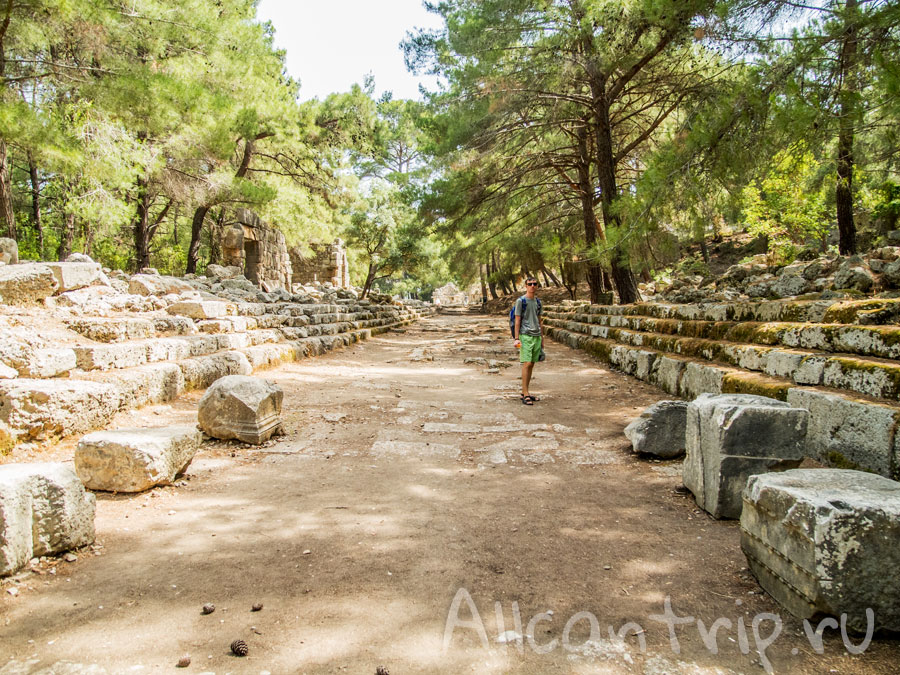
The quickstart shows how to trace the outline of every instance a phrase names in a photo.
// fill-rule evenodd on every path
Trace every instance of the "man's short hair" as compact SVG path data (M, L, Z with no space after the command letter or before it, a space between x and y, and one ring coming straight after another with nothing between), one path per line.
M526 283L530 281L534 281L539 283L539 281L536 277L532 276L528 276L527 278L526 276L525 283Z

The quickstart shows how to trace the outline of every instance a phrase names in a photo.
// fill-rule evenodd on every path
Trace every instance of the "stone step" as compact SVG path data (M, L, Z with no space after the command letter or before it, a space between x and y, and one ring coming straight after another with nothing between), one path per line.
M900 365L896 361L837 354L829 354L806 349L788 349L727 341L639 331L548 318L543 321L547 326L629 345L716 362L789 380L798 385L822 385L846 390L873 397L894 400L900 399Z
M841 468L860 468L894 478L900 477L900 405L893 402L857 396L826 387L798 386L787 378L769 376L707 361L697 357L687 357L641 346L635 346L548 326L547 336L574 348L581 349L624 372L656 386L675 396L691 400L703 393L738 393L755 394L777 399L810 411L806 442L806 455L824 463Z
M545 305L544 311L570 311L576 308L581 311L598 314L633 316L645 316L664 319L752 322L832 323L865 325L897 324L896 318L900 313L900 298L877 298L856 300L815 298L807 300L780 300L751 302L683 304L641 303L630 305L597 305L579 304Z
M900 359L900 326L868 326L787 322L748 322L663 319L636 315L632 316L604 314L582 311L552 311L548 309L544 314L545 319L618 329L625 329L643 332L771 346L779 346L893 359Z
M221 377L236 374L247 375L258 369L322 354L330 350L349 345L377 334L412 323L426 313L410 309L403 312L403 319L375 326L328 335L311 336L288 341L280 331L272 331L280 340L243 345L238 348L219 350L209 354L190 354L185 358L105 371L97 370L86 372L78 379L24 379L0 380L0 450L7 450L20 441L59 438L104 427L120 411L172 400L187 390L205 388ZM217 341L221 338L246 338L249 334L194 336ZM156 343L173 344L159 339Z

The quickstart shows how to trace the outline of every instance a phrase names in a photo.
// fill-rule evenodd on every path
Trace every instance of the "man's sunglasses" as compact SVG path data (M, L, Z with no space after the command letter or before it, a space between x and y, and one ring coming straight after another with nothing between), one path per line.
M526 282L526 286L537 286L540 285L536 282Z

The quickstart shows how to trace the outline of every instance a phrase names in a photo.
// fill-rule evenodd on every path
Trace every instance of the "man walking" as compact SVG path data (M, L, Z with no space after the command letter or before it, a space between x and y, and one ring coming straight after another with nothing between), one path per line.
M521 402L526 405L532 405L538 399L530 394L529 387L535 363L539 361L542 349L541 303L536 296L538 281L533 277L527 277L526 282L526 294L517 300L514 311L515 321L513 334L515 345L520 351L520 361L522 365L522 387Z

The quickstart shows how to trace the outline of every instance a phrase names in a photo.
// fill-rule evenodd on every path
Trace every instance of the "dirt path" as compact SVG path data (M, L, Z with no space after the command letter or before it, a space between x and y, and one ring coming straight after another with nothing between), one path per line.
M393 673L648 673L763 672L750 623L761 612L783 614L784 629L766 653L776 672L895 673L900 644L879 638L860 656L848 656L839 637L828 631L823 655L816 655L801 627L762 593L746 571L736 523L711 521L674 488L680 485L680 464L643 462L631 456L622 429L633 416L665 394L636 380L609 371L583 354L551 343L548 362L538 365L533 389L543 400L529 408L516 397L518 372L502 320L444 316L334 354L265 373L284 388L287 435L264 448L207 443L180 484L135 497L98 496L98 544L71 563L55 559L4 584L0 600L0 673L171 673L180 655L191 654L190 673L373 673L381 663ZM195 416L196 394L169 405L122 416L117 425L157 426ZM650 617L662 614L667 596L676 615L695 618L675 629L680 653L675 653L666 624ZM727 617L735 627L719 629L716 655L701 640L696 618L708 625ZM608 630L631 622L639 635L611 641ZM251 652L244 660L229 655L229 643L244 638ZM518 643L497 643L504 630L529 635L521 652ZM747 629L750 653L742 654L737 626L741 617ZM66 669L40 670L61 661L83 664ZM772 633L771 621L757 627L762 639ZM490 649L482 647L478 626L484 625ZM217 611L204 617L200 608L211 601ZM481 622L472 619L468 599L477 607ZM502 362L498 373L489 372L491 358ZM504 626L499 628L495 602L500 604Z

